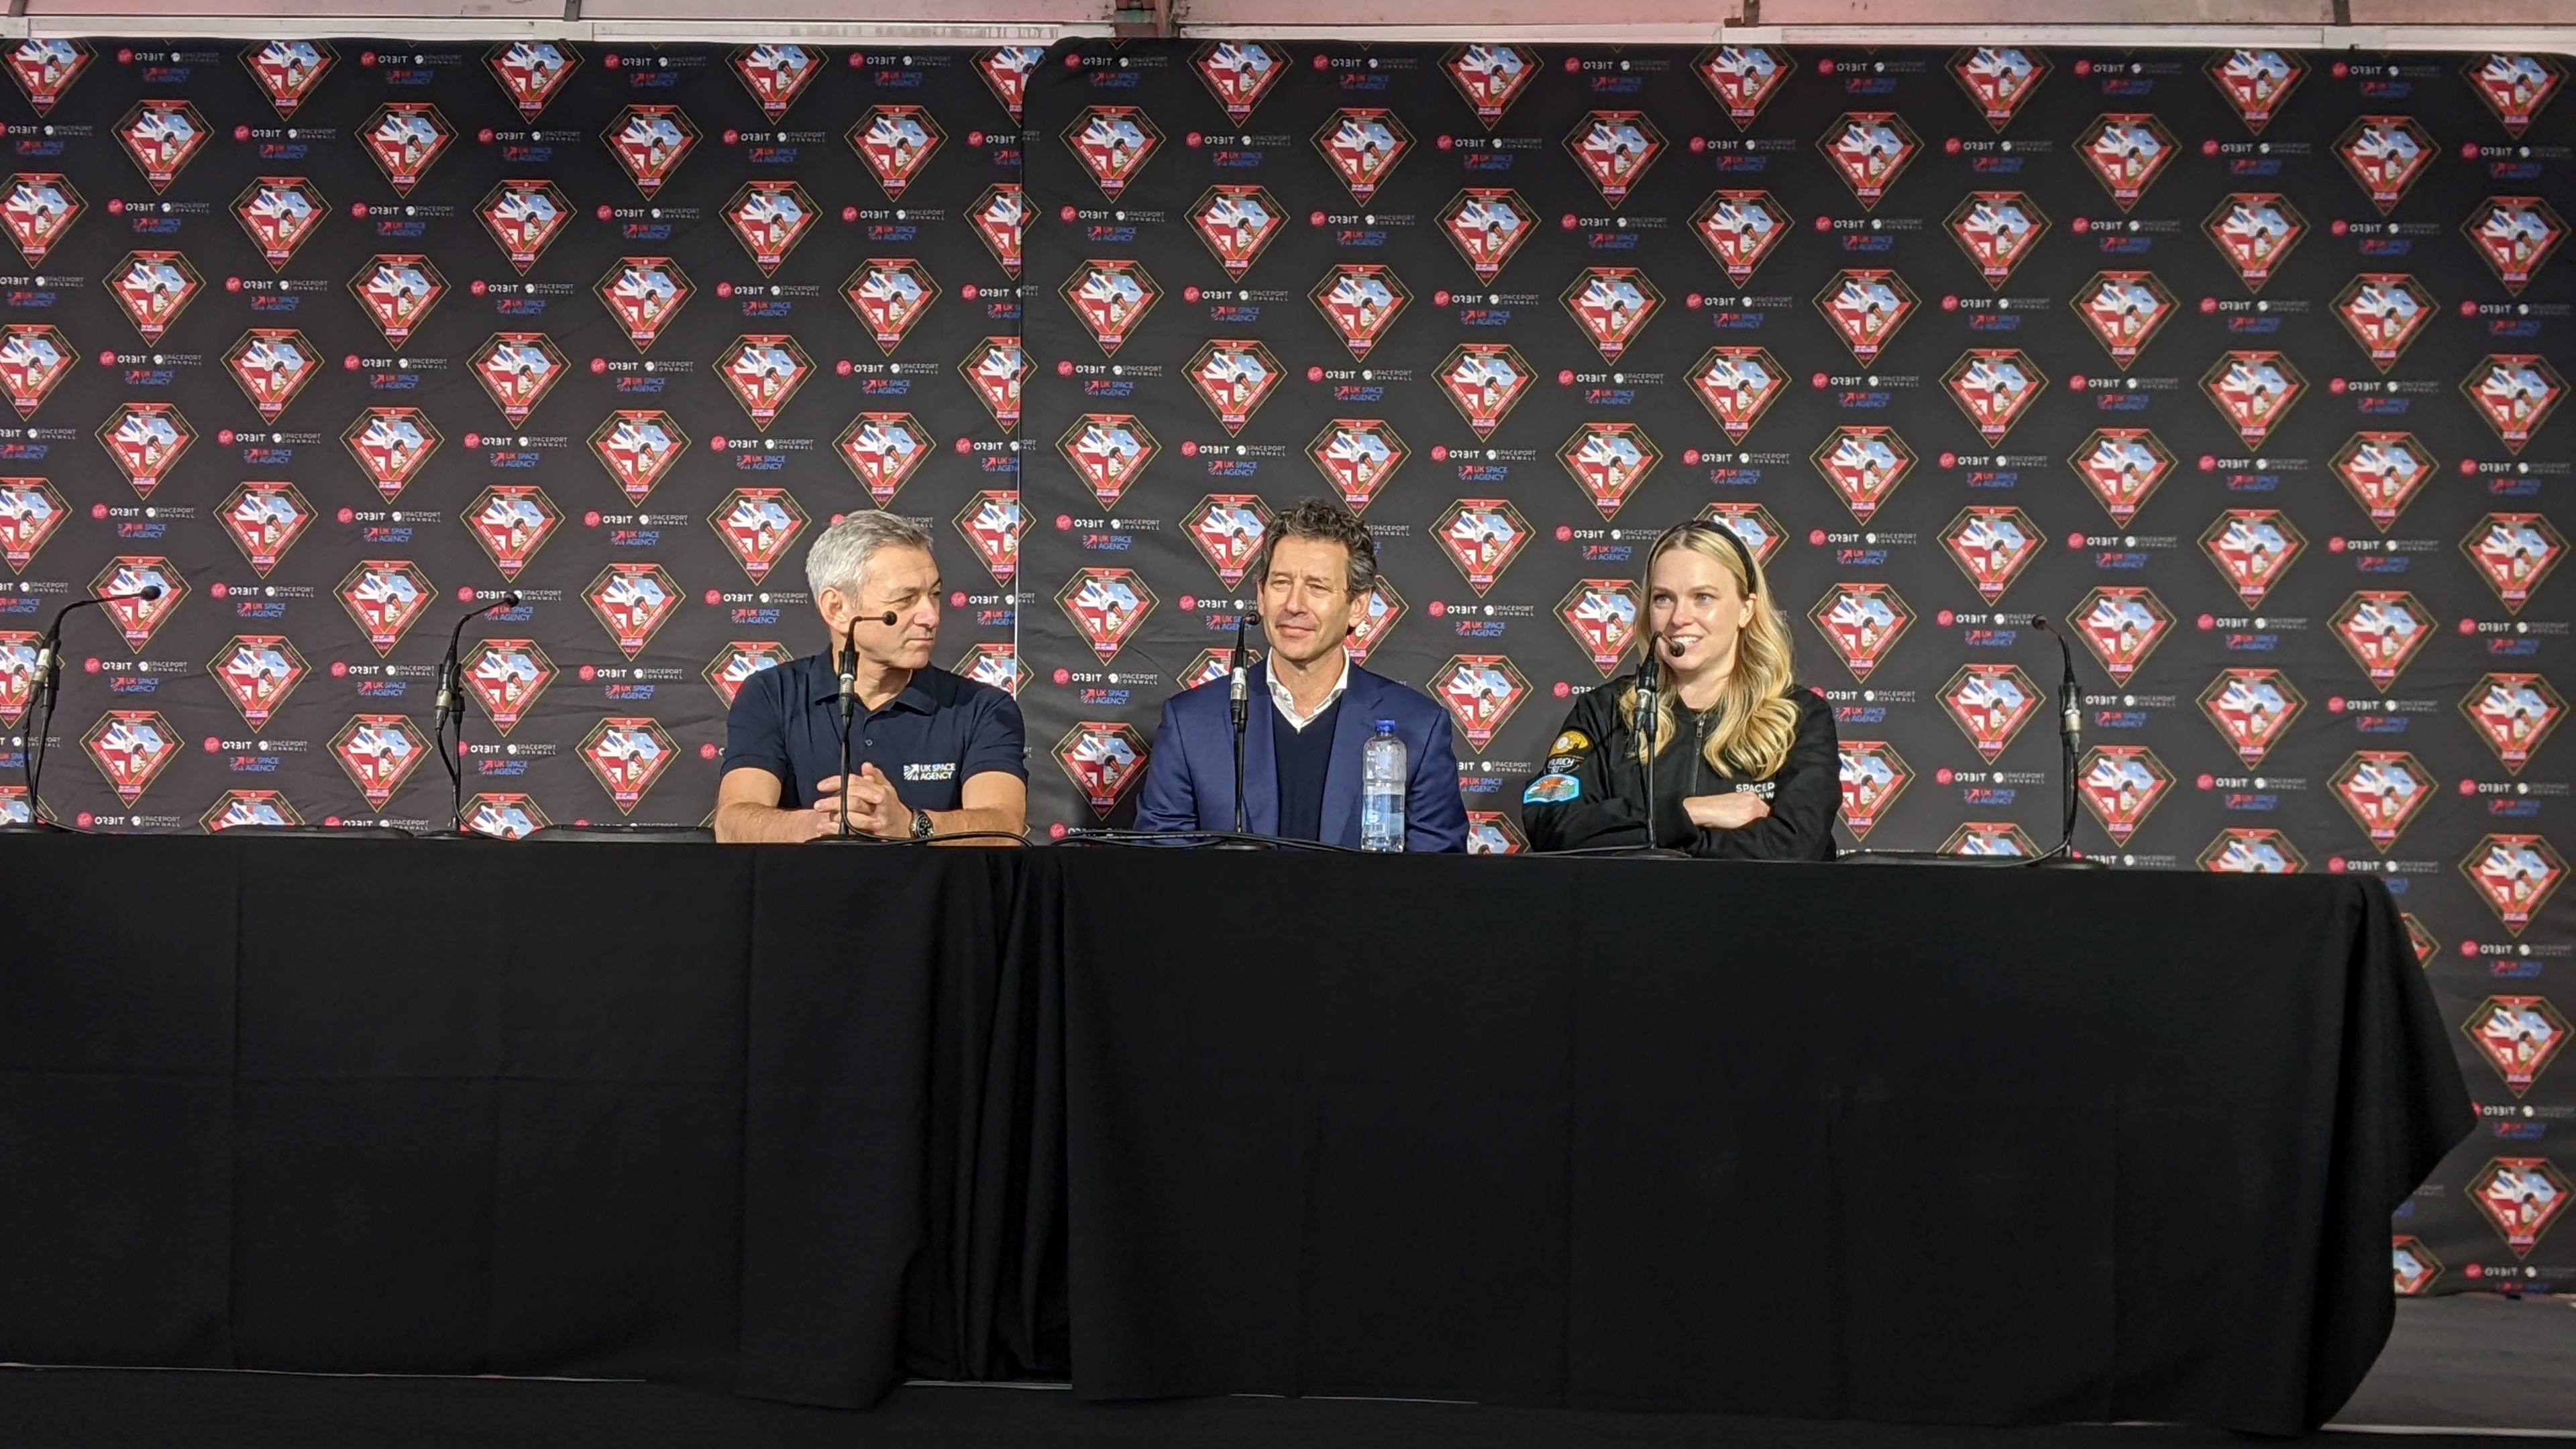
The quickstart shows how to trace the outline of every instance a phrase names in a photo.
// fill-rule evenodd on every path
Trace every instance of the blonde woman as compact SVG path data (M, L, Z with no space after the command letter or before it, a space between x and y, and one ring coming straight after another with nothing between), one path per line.
M1791 635L1748 548L1724 525L1700 520L1667 531L1654 542L1647 561L1648 646L1655 675L1651 761L1639 731L1638 677L1626 674L1579 699L1550 749L1546 772L1531 782L1523 796L1525 832L1538 851L1648 844L1648 781L1651 775L1653 844L1717 858L1831 860L1840 794L1838 745L1832 711L1817 692L1794 684Z

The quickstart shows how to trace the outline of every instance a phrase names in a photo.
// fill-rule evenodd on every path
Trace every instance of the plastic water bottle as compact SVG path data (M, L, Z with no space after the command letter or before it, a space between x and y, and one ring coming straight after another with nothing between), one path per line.
M1407 779L1406 752L1392 720L1376 720L1376 734L1364 745L1361 849L1373 852L1402 852L1405 848L1404 804Z

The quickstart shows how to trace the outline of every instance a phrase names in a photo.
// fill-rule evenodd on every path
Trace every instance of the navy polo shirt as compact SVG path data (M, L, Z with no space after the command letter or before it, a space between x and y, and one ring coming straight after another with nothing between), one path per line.
M981 773L1004 772L1026 781L1025 729L1018 705L1008 693L933 666L916 671L906 688L873 712L854 713L850 734L850 773L857 774L862 763L874 763L907 807L937 811L960 809L963 781ZM723 771L757 767L782 782L781 808L805 808L816 798L816 785L840 773L838 682L828 654L815 654L755 673L742 683L729 714Z

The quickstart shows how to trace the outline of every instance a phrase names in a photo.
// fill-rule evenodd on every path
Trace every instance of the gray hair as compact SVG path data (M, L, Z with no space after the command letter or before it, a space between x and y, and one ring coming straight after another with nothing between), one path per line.
M856 599L865 566L877 551L890 546L932 551L932 538L928 530L908 519L879 509L850 513L823 531L811 545L806 560L806 576L810 591L817 598L828 587Z

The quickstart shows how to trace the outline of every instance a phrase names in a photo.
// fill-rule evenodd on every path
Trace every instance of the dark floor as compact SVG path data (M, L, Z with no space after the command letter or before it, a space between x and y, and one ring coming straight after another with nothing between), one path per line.
M55 1369L0 1371L0 1445L8 1449L742 1449L1288 1449L1672 1449L1738 1445L1785 1449L2152 1449L2256 1443L2224 1433L2162 1427L2079 1426L2010 1430L1507 1409L1445 1404L1242 1398L1139 1405L1083 1406L1059 1390L917 1386L901 1390L875 1413L849 1415L640 1384ZM2339 1424L2576 1433L2576 1300L2463 1298L2404 1304L2389 1352ZM2340 1438L2348 1449L2480 1443L2463 1435L2377 1432Z

